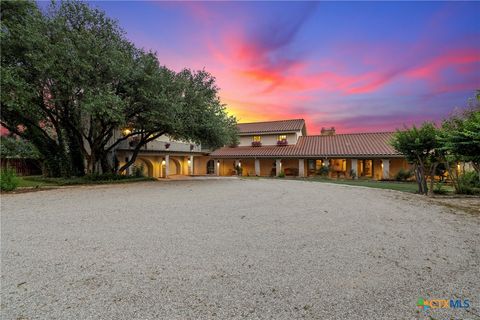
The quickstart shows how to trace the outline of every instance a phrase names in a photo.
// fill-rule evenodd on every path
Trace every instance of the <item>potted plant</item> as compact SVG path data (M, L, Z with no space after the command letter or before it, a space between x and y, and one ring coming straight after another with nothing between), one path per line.
M165 143L165 149L169 149L170 145L170 143Z
M262 145L260 141L254 141L251 143L252 147L261 147Z

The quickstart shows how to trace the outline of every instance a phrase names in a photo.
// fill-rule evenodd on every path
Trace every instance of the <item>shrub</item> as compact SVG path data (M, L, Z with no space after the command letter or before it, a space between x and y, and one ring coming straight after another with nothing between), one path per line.
M85 180L94 181L110 181L117 180L128 179L128 176L126 175L121 175L113 173L105 173L103 174L97 174L85 175L84 178Z
M477 173L472 171L473 172L467 172L460 176L459 175L458 182L458 189L455 191L460 194L465 194L469 195L480 194L480 184L479 177Z
M10 191L15 190L18 186L19 181L14 170L10 168L5 168L7 169L2 169L0 173L0 189L3 191Z
M412 171L408 170L404 170L402 167L395 176L395 180L400 181L406 181L410 179L413 175Z
M285 173L283 170L279 173L278 177L280 178L284 178L285 177Z
M448 191L447 190L442 187L444 187L444 183L442 182L440 182L436 184L434 190L433 189L434 194L438 194L443 195L448 193Z
M349 177L350 175L351 179L355 179L357 176L356 172L354 171L356 170L351 169L349 173Z
M317 170L317 175L323 176L327 176L329 174L330 170L329 166L322 166L321 168Z
M144 165L142 164L138 165L137 167L137 165L133 167L133 176L136 177L144 177Z
M235 167L236 173L238 176L242 176L243 172L243 168L239 165L236 165Z

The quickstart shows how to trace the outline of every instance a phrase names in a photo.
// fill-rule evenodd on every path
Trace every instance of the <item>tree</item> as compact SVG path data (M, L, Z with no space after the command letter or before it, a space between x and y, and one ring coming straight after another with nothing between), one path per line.
M433 123L426 122L419 129L414 125L411 129L399 130L398 129L391 143L395 150L405 156L408 162L414 165L414 171L420 194L425 194L432 195L434 179L436 169L442 158L438 148L439 144L437 137L438 130ZM428 177L430 180L430 187L429 189L427 183Z
M0 136L0 153L2 159L6 158L21 159L39 159L40 155L38 151L33 144L20 138L13 137L7 136Z
M46 13L41 13L33 2L2 2L2 70L1 123L12 132L33 143L46 161L49 175L68 175L113 171L111 154L122 141L134 138L137 143L133 151L133 157L121 170L132 164L142 146L164 134L177 138L218 146L225 144L234 137L235 119L228 116L219 99L215 79L205 71L195 72L185 70L178 74L159 64L155 54L138 49L125 38L124 33L113 20L105 16L104 12L91 8L83 2L67 1L52 4ZM125 136L117 135L120 128L131 127L131 132Z
M442 129L439 137L442 144L441 148L447 155L451 162L458 162L460 161L473 163L472 164L480 178L480 89L474 99L470 100L468 108L460 113L449 118L443 121L442 125ZM453 178L456 176L456 167L450 168L449 172Z
M47 170L54 175L64 175L69 173L70 169L66 164L68 156L68 152L58 118L50 112L43 98L43 89L42 82L43 72L42 67L46 61L38 62L35 57L39 52L45 52L47 30L40 12L33 2L17 2L9 1L1 4L1 40L2 44L1 67L1 124L12 132L23 138L32 142L37 148L45 160Z

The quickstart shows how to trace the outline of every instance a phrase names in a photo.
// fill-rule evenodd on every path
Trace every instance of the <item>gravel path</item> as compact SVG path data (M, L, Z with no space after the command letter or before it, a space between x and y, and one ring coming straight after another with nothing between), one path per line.
M419 196L392 191L310 182L267 179L227 179L223 180L154 182L73 188L2 196L1 212L2 319L115 319L169 319L424 319L427 315L437 319L480 319L480 217L429 204ZM431 310L425 314L415 304L421 298L462 298L471 300L471 308L463 310Z

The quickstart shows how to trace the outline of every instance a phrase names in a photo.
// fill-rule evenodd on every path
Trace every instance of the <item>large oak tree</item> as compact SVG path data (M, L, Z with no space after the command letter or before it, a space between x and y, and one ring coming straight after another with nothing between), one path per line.
M194 72L187 69L176 73L159 64L155 54L137 48L127 40L115 21L105 16L103 12L80 2L69 1L52 4L47 12L41 12L34 2L3 2L1 8L2 71L1 123L11 131L33 143L42 155L49 175L78 175L112 170L111 152L123 141L135 138L136 143L131 160L121 170L125 169L134 162L139 150L147 143L164 134L176 138L209 145L215 147L231 143L236 138L235 119L227 114L219 99L214 77L205 71ZM120 128L131 127L131 132L124 136L116 134Z

